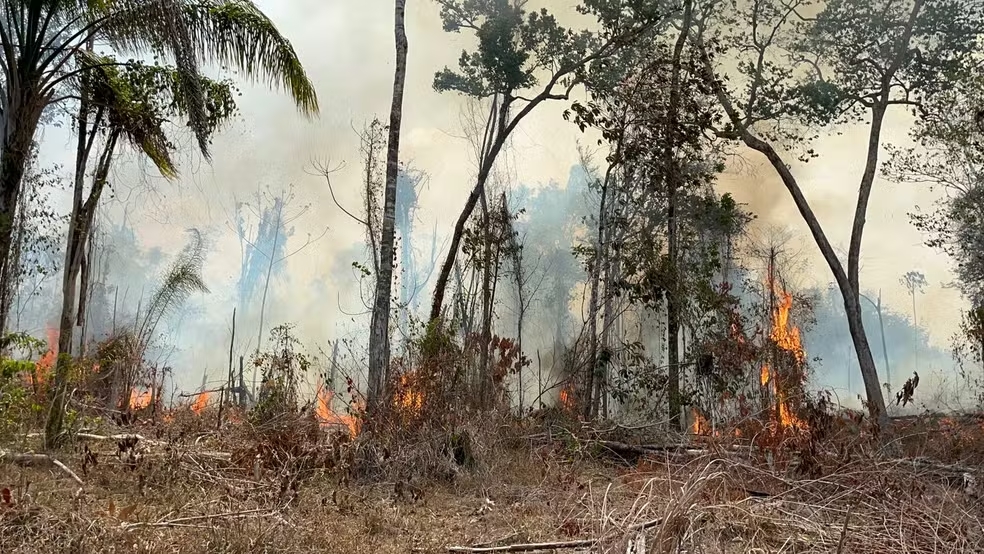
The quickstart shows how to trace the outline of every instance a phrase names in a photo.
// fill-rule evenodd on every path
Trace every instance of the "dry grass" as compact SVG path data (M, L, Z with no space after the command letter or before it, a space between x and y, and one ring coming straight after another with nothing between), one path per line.
M181 416L166 425L136 427L144 438L134 449L122 448L114 440L81 440L56 456L86 481L80 495L78 484L59 468L0 465L0 488L10 489L10 503L0 499L0 551L7 553L64 552L377 552L381 553L446 552L450 546L593 540L592 552L665 552L735 553L740 552L984 552L983 504L953 472L932 463L881 459L873 457L827 458L818 478L797 477L793 464L771 464L751 450L701 446L701 451L651 456L631 463L603 457L577 439L583 429L564 434L488 418L466 429L474 439L476 468L455 470L450 479L434 479L418 466L437 463L440 458L436 431L415 442L396 445L372 480L361 479L354 463L368 446L319 431L309 416L256 430L244 422L214 432L214 417Z

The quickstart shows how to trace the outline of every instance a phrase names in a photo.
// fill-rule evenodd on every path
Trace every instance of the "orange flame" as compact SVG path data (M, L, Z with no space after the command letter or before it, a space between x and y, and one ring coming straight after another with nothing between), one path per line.
M319 421L319 425L323 429L335 426L342 426L346 427L351 437L358 436L360 429L360 423L357 417L350 415L340 415L335 413L331 408L334 392L320 384L316 396L316 403L315 414Z
M404 373L400 378L399 387L394 399L397 406L409 415L416 415L423 409L424 398L423 394L415 384L416 376L412 373Z
M691 428L692 433L696 435L711 435L711 426L709 421L695 408L691 408L691 412L693 421Z
M195 400L191 407L191 409L196 415L200 415L207 405L209 400L210 392L204 391L198 395Z
M573 396L567 386L565 386L560 390L559 395L559 400L562 408L569 410L573 409L574 405L574 401Z
M790 314L793 304L792 294L780 289L773 282L773 286L781 300L773 312L773 320L770 337L777 347L793 355L797 367L802 366L806 359L805 352L802 345L799 327L790 324ZM789 404L788 393L777 381L769 365L765 364L761 369L760 381L763 387L768 387L775 397L774 407L778 408L778 423L784 428L806 429L806 422L797 417Z
M148 391L138 393L136 389L131 389L128 406L132 410L139 410L148 407L152 400L152 394Z
M24 376L24 380L25 384L32 387L36 385L40 386L47 382L51 371L54 367L57 356L59 333L59 329L52 327L46 328L48 347L48 351L39 358L35 365L35 370L33 375L28 374Z

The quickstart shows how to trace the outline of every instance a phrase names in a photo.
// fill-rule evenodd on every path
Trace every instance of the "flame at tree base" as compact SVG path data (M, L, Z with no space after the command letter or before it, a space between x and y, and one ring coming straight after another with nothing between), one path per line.
M346 428L350 437L354 438L358 435L361 428L360 420L355 416L351 415L340 415L335 413L331 408L333 397L333 392L322 384L319 386L316 397L316 401L315 414L322 429L327 429L340 426Z
M802 370L806 359L806 354L802 345L800 329L790 323L790 315L793 304L793 295L781 289L771 282L774 293L781 299L772 314L772 322L769 337L780 353L791 359L792 370L781 374L768 364L762 364L760 375L760 381L765 393L771 397L769 421L776 424L778 428L802 431L808 428L808 424L797 416L791 402L790 393L801 390L803 382Z

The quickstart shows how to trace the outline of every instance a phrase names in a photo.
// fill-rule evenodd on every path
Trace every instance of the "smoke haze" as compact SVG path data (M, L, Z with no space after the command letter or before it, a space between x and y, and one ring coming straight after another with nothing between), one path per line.
M180 183L165 183L141 162L122 163L115 174L116 200L108 204L104 217L116 222L126 217L139 236L142 247L176 251L185 243L184 228L203 229L210 242L205 273L212 293L190 301L196 317L183 319L174 332L179 349L172 362L178 387L198 387L204 367L217 379L227 356L229 326L241 260L241 244L234 230L235 203L266 187L277 189L293 184L300 204L310 203L313 209L296 222L288 254L328 229L327 234L284 262L282 277L272 283L264 328L287 322L296 322L300 339L312 345L352 334L368 322L351 262L363 260L363 229L335 206L324 177L314 169L322 164L338 169L330 176L337 200L356 213L361 199L361 165L356 131L375 116L385 121L389 111L393 64L392 2L381 0L259 0L259 4L294 45L318 91L322 117L309 122L297 114L288 97L244 84L240 120L215 139L211 165L191 156L181 161ZM454 67L468 37L443 32L435 1L409 2L407 26L410 45L401 152L401 160L429 174L428 186L420 192L417 230L428 234L436 223L439 246L444 244L471 186L475 170L471 148L462 135L463 100L454 94L438 94L431 86L434 73L446 65ZM922 237L909 223L907 213L916 205L929 205L934 194L919 187L878 182L871 200L863 250L862 288L882 292L887 306L906 315L912 300L898 281L904 272L915 269L925 273L930 285L919 299L920 320L932 344L943 346L956 329L959 295L940 286L951 278L946 258L922 245ZM817 145L820 159L793 167L832 243L846 250L859 178L863 168L864 129L845 129L844 135L825 138ZM556 181L565 185L572 166L578 163L577 141L591 142L560 117L564 104L556 103L537 110L516 132L509 155L514 181L534 187ZM722 178L721 190L730 192L760 218L756 224L787 227L801 238L809 267L804 284L823 287L833 280L782 183L756 153L744 153L746 160ZM72 165L71 139L66 129L47 129L43 160ZM558 10L567 24L586 25L573 11L574 2L533 2ZM889 121L885 135L892 141L906 141L906 122L899 116ZM243 338L255 347L257 322L241 321Z

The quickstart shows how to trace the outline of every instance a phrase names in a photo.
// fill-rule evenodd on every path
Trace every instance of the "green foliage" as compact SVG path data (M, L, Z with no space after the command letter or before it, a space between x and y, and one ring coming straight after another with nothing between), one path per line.
M603 20L620 15L617 33L607 36L587 31L576 31L564 28L548 10L525 11L525 3L508 0L439 0L444 31L459 32L464 29L474 32L478 40L477 48L474 52L463 51L456 72L447 67L435 74L434 87L437 91L454 91L476 98L485 98L500 94L509 97L539 84L544 74L551 75L551 85L563 77L569 81L565 86L570 86L584 79L589 62L606 57L644 29L650 28L658 18L652 8L653 2L633 2L629 8L622 2L610 0L591 0L578 7L579 11L592 14ZM612 40L616 35L620 40L618 45Z
M298 350L301 345L292 333L293 325L285 324L271 329L270 334L272 350L255 354L252 361L255 367L260 368L262 380L258 403L251 414L251 418L260 423L267 422L285 415L296 414L298 410L298 386L299 378L307 373L311 363L307 356Z
M79 56L81 66L88 69L82 79L82 87L91 94L90 100L98 115L105 114L110 132L120 134L152 160L163 176L175 179L177 172L171 156L177 147L167 134L167 123L178 117L187 121L191 114L193 101L186 96L187 92L182 85L182 77L175 68L131 61L123 65L111 57L82 52ZM204 103L204 118L198 124L198 133L208 141L220 127L237 113L235 98L237 91L230 80L216 81L199 76L199 85Z

